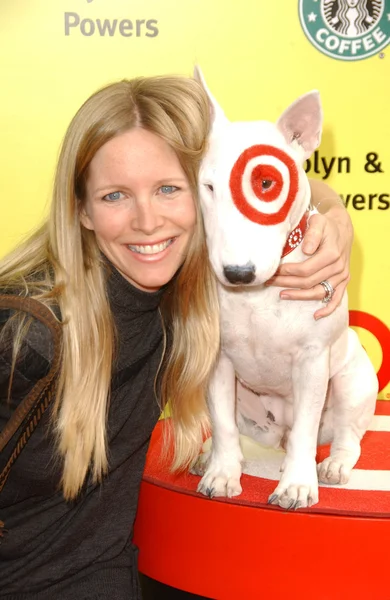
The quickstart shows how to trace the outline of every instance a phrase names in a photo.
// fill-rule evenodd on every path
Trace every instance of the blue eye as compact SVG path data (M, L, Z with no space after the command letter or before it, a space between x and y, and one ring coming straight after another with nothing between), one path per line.
M163 194L170 194L178 190L179 189L175 186L165 185L160 187L160 189Z
M121 197L121 192L115 191L117 192L114 192L110 193L103 197L103 200L111 201L111 202L119 200Z

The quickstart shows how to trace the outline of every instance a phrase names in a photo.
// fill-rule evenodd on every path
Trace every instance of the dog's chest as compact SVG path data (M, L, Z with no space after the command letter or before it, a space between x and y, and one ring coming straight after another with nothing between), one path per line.
M313 328L315 324L313 317L314 308L312 302L292 302L284 301L279 298L280 289L272 287L259 290L253 289L227 289L220 287L221 324L221 338L223 351L233 363L237 376L256 391L267 393L276 392L281 395L290 394L292 359L314 335Z

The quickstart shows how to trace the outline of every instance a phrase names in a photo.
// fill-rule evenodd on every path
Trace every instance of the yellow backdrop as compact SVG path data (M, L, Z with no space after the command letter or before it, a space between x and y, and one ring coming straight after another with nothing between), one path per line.
M390 200L390 117L389 110L390 78L390 0L359 1L337 0L279 0L274 2L210 0L29 0L2 0L0 7L1 94L0 99L0 254L4 254L44 218L50 198L53 171L62 137L68 123L80 104L97 88L114 80L141 75L173 73L191 75L194 63L199 63L214 94L231 119L276 119L286 106L304 92L316 88L320 90L325 114L325 125L322 145L307 167L310 175L325 180L343 196L354 223L356 234L352 260L352 279L349 287L351 319L379 373L382 398L390 398L390 336L388 328L387 300L390 291L389 272L390 259L386 247Z

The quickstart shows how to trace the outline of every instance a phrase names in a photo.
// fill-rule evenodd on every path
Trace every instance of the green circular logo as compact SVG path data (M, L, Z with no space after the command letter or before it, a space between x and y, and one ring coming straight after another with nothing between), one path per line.
M390 0L299 0L299 13L301 25L310 42L319 50L330 57L342 60L361 60L376 54L390 43Z

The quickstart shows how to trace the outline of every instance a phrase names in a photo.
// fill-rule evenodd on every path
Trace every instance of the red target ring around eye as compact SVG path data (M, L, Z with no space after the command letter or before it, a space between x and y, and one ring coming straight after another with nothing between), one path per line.
M281 173L274 167L270 165L260 164L253 169L251 176L251 187L257 198L266 202L271 202L277 199L279 196L283 187L283 179ZM262 182L265 180L270 180L275 183L268 189L264 190L262 188Z
M247 218L253 222L263 225L273 225L278 224L284 221L296 197L298 189L298 171L294 161L290 156L278 148L268 145L255 145L244 150L237 160L232 169L229 183L233 201L238 210ZM245 197L242 187L243 176L248 162L254 158L261 156L272 156L278 159L287 167L290 178L290 186L286 200L281 208L275 213L263 213L250 204ZM251 186L256 197L263 201L274 201L279 195L283 186L283 179L281 174L274 166L263 164L265 165L257 165L253 170L251 176ZM264 172L270 173L270 169L274 169L278 175L271 178L276 182L269 191L269 195L264 191L259 192L259 183L254 184L260 174L262 179L268 179L262 176Z

